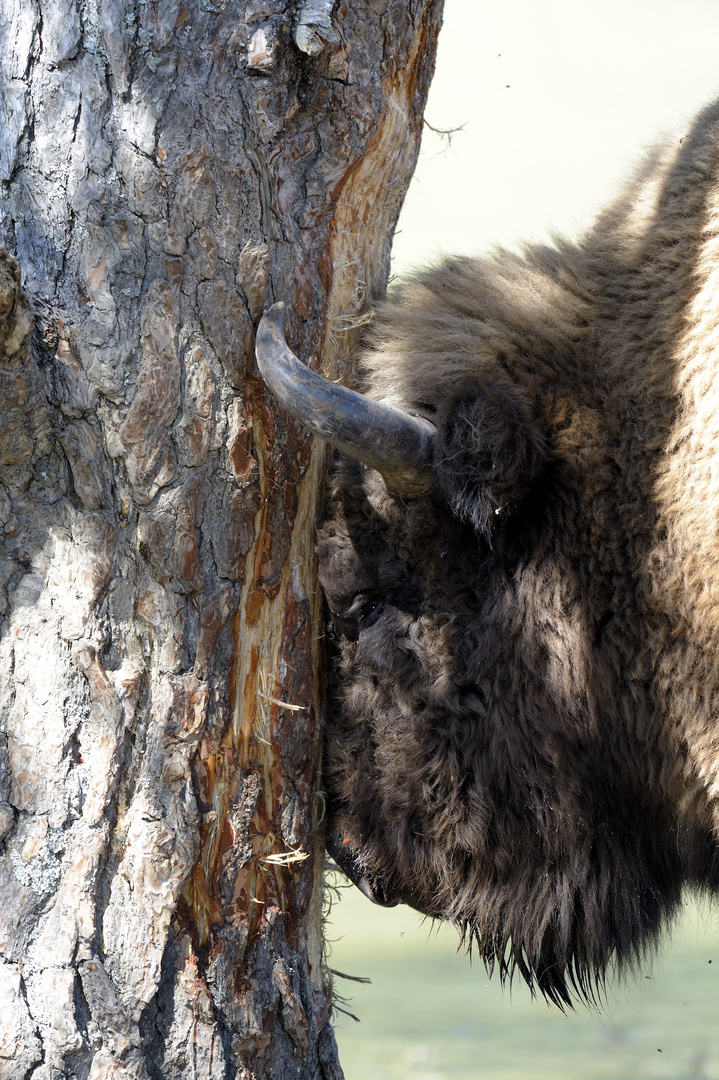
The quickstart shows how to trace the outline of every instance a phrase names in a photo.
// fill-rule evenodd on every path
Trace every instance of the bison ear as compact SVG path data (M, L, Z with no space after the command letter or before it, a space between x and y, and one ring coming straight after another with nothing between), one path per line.
M493 382L479 383L473 382L455 395L437 419L438 427L435 443L434 459L437 490L447 500L455 516L472 524L479 533L489 539L501 517L518 509L523 499L541 473L548 457L546 441L536 422L534 406L518 389L509 383Z

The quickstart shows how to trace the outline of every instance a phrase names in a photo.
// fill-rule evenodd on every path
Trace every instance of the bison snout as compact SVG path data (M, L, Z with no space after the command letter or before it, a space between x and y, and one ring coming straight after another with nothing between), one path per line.
M341 870L360 891L370 900L374 903L385 907L395 907L401 902L401 898L393 895L387 890L380 877L376 876L371 877L362 869L356 856L352 851L349 842L335 836L329 835L326 839L326 849Z

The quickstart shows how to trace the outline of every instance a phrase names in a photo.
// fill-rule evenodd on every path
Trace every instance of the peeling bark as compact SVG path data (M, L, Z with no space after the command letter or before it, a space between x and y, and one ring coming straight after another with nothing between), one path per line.
M318 759L322 710L322 616L311 553L325 451L274 405L253 364L254 331L264 306L280 298L288 301L287 335L296 351L334 377L351 377L343 365L387 278L392 231L415 162L442 0L321 0L292 5L269 0L7 0L0 12L0 241L18 259L0 258L0 1078L340 1078L331 1020L331 984L322 957L322 798Z

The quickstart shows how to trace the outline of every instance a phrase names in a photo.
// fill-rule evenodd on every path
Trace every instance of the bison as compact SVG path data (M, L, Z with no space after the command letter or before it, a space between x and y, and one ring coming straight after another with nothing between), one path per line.
M608 970L639 961L677 909L686 885L719 891L719 103L701 113L689 130L657 151L578 243L558 242L483 259L455 258L410 277L378 310L362 359L364 395L329 383L300 364L283 341L280 304L268 311L258 332L257 356L263 375L290 411L340 451L318 540L319 575L337 648L324 752L330 852L350 878L380 904L402 903L459 926L464 941L503 976L515 972L561 1007L600 993Z

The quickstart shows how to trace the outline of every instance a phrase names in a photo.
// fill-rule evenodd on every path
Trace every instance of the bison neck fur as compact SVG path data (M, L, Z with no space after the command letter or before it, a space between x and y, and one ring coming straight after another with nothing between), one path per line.
M411 278L380 310L363 360L367 393L435 421L434 490L408 502L391 495L380 476L355 462L339 461L318 546L320 573L337 646L332 709L327 725L325 772L330 818L330 849L350 875L382 902L404 901L428 915L451 920L488 965L523 977L558 1004L595 995L611 965L621 968L641 958L678 905L684 883L719 888L717 800L719 785L719 106L712 106L688 131L653 156L582 241L481 260L455 259Z

